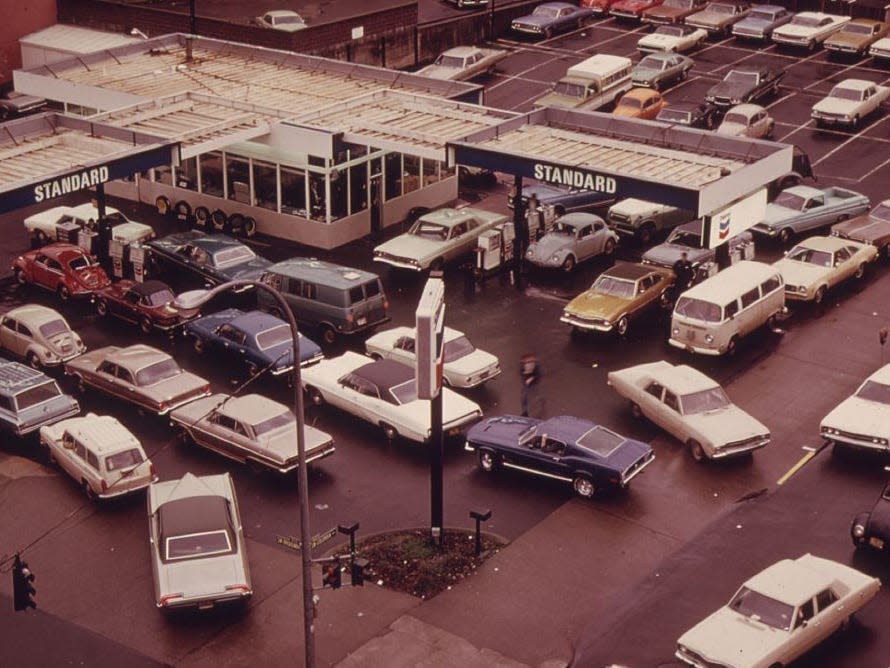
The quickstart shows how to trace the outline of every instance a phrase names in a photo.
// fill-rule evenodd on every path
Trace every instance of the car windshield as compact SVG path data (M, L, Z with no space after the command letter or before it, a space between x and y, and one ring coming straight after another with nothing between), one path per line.
M417 400L416 384L413 378L390 388L390 393L395 401L390 403L395 403L399 405L403 405Z
M749 85L756 85L757 81L757 74L753 72L749 72L732 70L725 76L724 81L728 82L741 83Z
M580 98L585 95L586 87L582 85L574 83L560 81L555 84L554 89L554 93L570 97Z
M444 344L443 357L443 361L446 363L452 362L468 355L475 351L475 348L466 336L461 336Z
M719 14L732 14L734 11L734 6L724 4L712 3L707 6L707 11Z
M735 112L729 112L725 114L723 122L726 123L734 123L742 125L748 125L748 117L743 114Z
M816 250L803 246L796 246L787 254L787 259L810 264L822 267L832 267L832 254L829 252Z
M602 457L607 457L613 453L618 447L626 441L626 438L602 426L596 426L580 437L577 442L579 446Z
M257 344L260 350L265 350L286 343L292 342L292 338L290 326L283 324L261 332L256 335Z
M248 262L256 257L255 253L248 246L237 246L225 249L218 252L213 255L213 264L217 267L224 267Z
M890 405L890 386L872 380L868 380L860 387L855 396L862 399L878 403Z
M635 289L635 285L634 281L615 278L610 276L601 275L594 283L591 288L592 292L599 294L629 299L634 295Z
M117 470L133 467L142 463L144 459L139 449L134 448L111 455L105 458L105 462L106 470L110 472Z
M776 198L773 203L779 206L797 211L802 211L807 199L788 191L782 191Z
M443 54L437 58L434 64L438 66L458 69L463 67L464 63L464 59L461 57L445 55Z
M743 586L729 603L729 608L746 617L754 619L771 627L786 631L790 629L795 607L769 597Z
M862 98L862 91L842 85L838 85L833 88L828 96L835 98L847 100L858 101Z
M297 15L290 15L284 16L273 17L273 21L274 25L287 25L300 24L304 23L301 17Z
M708 322L720 322L721 318L721 308L716 304L706 301L689 297L681 297L676 304L675 311L676 314L690 318Z
M667 243L692 248L700 248L700 236L697 232L689 230L680 230L678 229L668 238Z
M79 255L73 259L69 262L69 266L72 270L77 271L91 267L96 265L89 256L83 255Z
M173 358L166 358L139 370L136 374L135 383L139 386L148 386L156 383L176 376L182 373L181 369Z
M756 10L749 12L748 17L750 19L760 20L765 21L772 21L775 19L775 15L771 12L760 10Z
M791 24L794 25L806 27L819 27L820 23L818 18L811 16L805 16L797 15L792 19Z
M665 7L681 9L689 8L693 7L694 0L667 0L663 3Z
M113 227L117 225L126 223L130 222L124 215L119 212L113 212L105 216L105 221Z
M443 241L447 239L448 235L448 228L443 225L420 219L413 225L408 234L437 241Z
M730 406L731 402L720 385L715 387L681 396L682 413L685 415L692 415L720 409Z
M559 9L542 5L535 8L533 12L534 16L555 18L558 17Z
M655 34L665 35L669 36L678 37L683 36L683 28L678 26L661 26L656 29Z
M62 394L56 382L52 380L49 380L41 384L24 390L15 395L15 400L16 406L19 411L27 409L59 396Z
M150 294L147 297L148 304L152 306L161 306L174 301L175 297L174 293L168 289L163 289Z
M658 113L657 120L661 121L687 124L691 122L691 116L690 112L669 109L668 107Z
M290 411L286 411L275 416L252 425L253 430L256 436L259 436L275 430L293 425L296 421L293 415Z
M61 333L68 333L70 330L66 322L60 318L43 324L38 328L41 335L48 338Z
M866 25L854 23L847 23L842 30L842 32L847 33L861 35L872 35L873 31L871 25Z
M870 217L886 222L890 222L890 206L881 203L870 213Z
M638 66L641 69L664 70L667 66L667 61L663 60L663 59L651 56L647 56L641 60Z
M170 537L166 538L166 560L180 560L204 557L232 552L233 548L229 532L225 530L217 530Z

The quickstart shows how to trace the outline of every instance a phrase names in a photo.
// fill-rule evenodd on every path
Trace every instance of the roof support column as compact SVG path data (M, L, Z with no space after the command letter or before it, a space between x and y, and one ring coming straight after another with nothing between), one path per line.
M523 204L522 194L523 192L523 176L514 173L514 179L513 190L514 194L513 203L513 217L515 237L514 242L514 270L515 284L518 289L521 289L521 271L523 259L529 242L529 237L526 212L526 208Z

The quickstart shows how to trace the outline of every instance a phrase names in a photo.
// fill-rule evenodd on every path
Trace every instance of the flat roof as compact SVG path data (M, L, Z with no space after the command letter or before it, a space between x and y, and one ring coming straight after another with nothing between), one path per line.
M122 33L116 33L72 25L56 24L29 34L19 38L19 43L25 45L45 48L53 51L80 54L92 52L140 42L141 38Z

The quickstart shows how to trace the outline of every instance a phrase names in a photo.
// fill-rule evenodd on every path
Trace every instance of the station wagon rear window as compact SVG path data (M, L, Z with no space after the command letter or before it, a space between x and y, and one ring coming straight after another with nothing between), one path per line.
M105 462L106 470L110 472L139 465L144 461L142 454L137 448L126 450L106 457Z
M61 395L61 391L55 381L49 381L33 387L23 390L15 395L16 406L19 411L32 407Z
M50 337L60 333L69 333L69 328L63 320L60 319L51 321L40 326L39 329L40 333L45 337Z
M232 546L228 532L224 530L215 531L184 535L167 538L166 543L166 559L171 561L204 557L232 552Z
M596 426L584 434L577 440L577 444L581 447L603 457L608 457L627 439L606 428L601 426Z
M275 346L288 342L292 342L292 337L289 325L280 325L268 330L261 332L256 335L257 344L260 350L266 350Z
M178 375L183 372L174 359L168 358L150 365L139 370L136 374L136 384L140 386L147 386Z
M860 387L855 396L866 400L884 404L890 404L890 386L872 380L868 380Z
M721 322L721 308L714 303L689 297L681 297L675 308L675 312L679 315L698 320L709 322Z

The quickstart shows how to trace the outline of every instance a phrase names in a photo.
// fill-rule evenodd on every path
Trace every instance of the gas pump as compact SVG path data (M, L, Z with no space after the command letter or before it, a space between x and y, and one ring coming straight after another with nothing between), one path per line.
M137 282L142 283L145 278L146 249L136 241L129 246L129 257L132 264L134 280Z
M514 248L515 232L514 223L508 221L497 225L482 233L477 240L477 245L475 249L476 257L474 272L477 278L481 278L497 271L512 261L514 256Z
M98 237L98 232L84 227L79 230L77 234L77 245L91 255L97 255Z
M113 239L109 241L108 252L112 262L112 268L113 276L118 279L123 278L123 266L126 243L118 239Z

